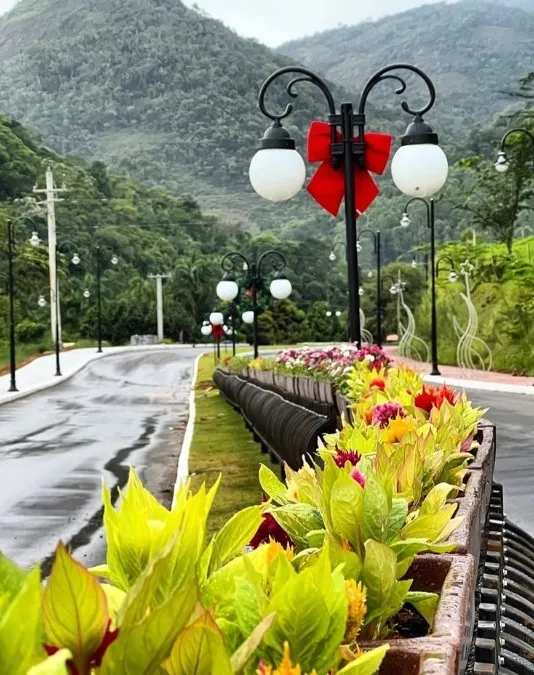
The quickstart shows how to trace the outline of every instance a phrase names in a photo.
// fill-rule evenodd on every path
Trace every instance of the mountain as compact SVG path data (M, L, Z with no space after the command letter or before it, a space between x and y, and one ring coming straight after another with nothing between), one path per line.
M437 86L437 104L428 116L429 121L451 141L462 141L476 125L487 122L511 103L505 92L515 88L519 79L533 69L532 55L534 48L534 15L514 6L475 0L464 0L456 3L441 3L423 6L373 22L364 22L354 26L344 26L285 44L279 48L281 52L315 69L324 76L358 91L370 75L386 64L396 62L413 63L427 72ZM373 93L373 102L384 104L394 98L392 87L385 84ZM533 7L533 0L521 0L524 6ZM414 88L407 90L408 97Z
M241 223L248 229L271 228L293 218L315 217L319 211L304 194L290 204L270 205L253 193L248 180L248 164L269 121L259 111L257 97L261 82L277 68L291 64L292 60L238 34L197 10L189 9L178 0L23 0L0 20L0 108L41 134L45 142L60 152L101 159L122 173L165 188L176 194L190 193L204 208ZM299 85L295 111L286 125L302 145L305 131L311 119L325 116L326 105L321 91L306 84ZM382 124L399 132L408 119L397 111L394 115L386 110L379 115ZM283 110L289 98L279 83L268 100L272 109ZM338 100L347 96L340 87L333 87Z

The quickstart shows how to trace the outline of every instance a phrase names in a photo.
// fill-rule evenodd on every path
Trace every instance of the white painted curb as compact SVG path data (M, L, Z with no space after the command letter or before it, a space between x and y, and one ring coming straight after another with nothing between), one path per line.
M458 388L469 389L489 392L502 393L507 393L521 395L534 395L534 386L508 384L467 379L450 378L439 376L426 375L423 379L427 382L437 384L444 384Z
M183 440L178 462L177 473L174 489L172 508L174 508L178 491L189 475L189 461L190 449L192 441L196 416L196 406L195 402L196 392L196 385L199 363L204 353L200 353L195 360L192 377L191 388L189 399L189 415Z

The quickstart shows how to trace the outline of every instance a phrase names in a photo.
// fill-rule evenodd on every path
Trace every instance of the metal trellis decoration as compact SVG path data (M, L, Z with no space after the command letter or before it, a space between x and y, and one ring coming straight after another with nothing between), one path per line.
M361 340L363 344L373 344L373 336L371 332L365 328L366 319L365 315L363 311L360 306L360 318L361 336Z
M484 340L477 336L478 328L478 313L471 299L470 278L474 268L467 258L460 266L460 270L461 274L464 278L466 289L466 293L459 293L467 307L468 318L466 327L463 330L455 316L453 320L454 329L458 338L457 353L457 363L460 367L472 370L476 369L487 370L491 370L492 366L492 353L490 348Z
M425 362L429 360L430 356L430 352L427 344L421 338L416 335L416 324L414 316L411 310L404 300L404 292L406 285L401 280L399 275L398 283L394 286L397 297L397 302L398 322L400 339L398 349L401 356L412 359ZM406 314L407 320L407 325L405 326L400 318L402 308Z

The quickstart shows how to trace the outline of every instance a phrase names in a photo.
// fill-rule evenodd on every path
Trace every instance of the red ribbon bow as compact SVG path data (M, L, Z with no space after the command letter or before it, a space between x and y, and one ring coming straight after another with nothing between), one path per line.
M224 329L222 325L215 325L211 325L212 336L214 340L220 340L224 335Z
M308 184L307 190L320 206L334 216L338 214L339 208L344 195L344 168L333 168L331 161L331 128L328 123L321 121L312 121L308 133L307 146L308 162L322 162ZM372 203L379 193L379 189L368 171L381 175L385 171L391 151L392 138L389 134L375 133L365 133L364 138L366 147L365 154L365 170L355 165L354 183L358 186L355 190L356 198L356 212L361 215ZM336 129L336 141L341 142L341 134ZM358 142L359 138L353 139Z

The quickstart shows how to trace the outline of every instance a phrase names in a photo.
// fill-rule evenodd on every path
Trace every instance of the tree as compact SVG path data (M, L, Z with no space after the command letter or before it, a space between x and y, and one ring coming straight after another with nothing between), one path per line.
M504 174L496 172L492 163L478 156L461 160L460 165L468 174L469 186L466 190L463 202L456 204L458 208L470 214L474 226L491 233L499 241L505 244L511 254L516 231L521 227L523 213L533 209L534 184L532 170L532 146L524 135L509 136L510 149L507 153L509 160L509 169Z

